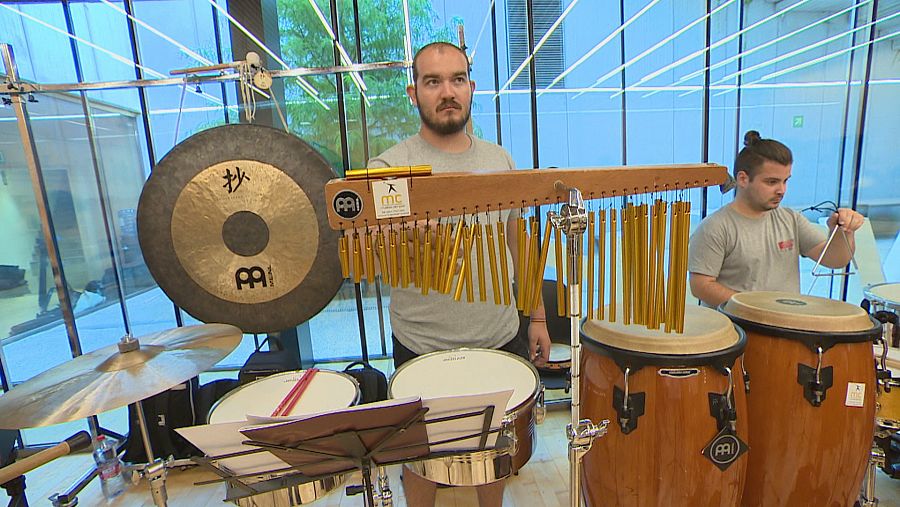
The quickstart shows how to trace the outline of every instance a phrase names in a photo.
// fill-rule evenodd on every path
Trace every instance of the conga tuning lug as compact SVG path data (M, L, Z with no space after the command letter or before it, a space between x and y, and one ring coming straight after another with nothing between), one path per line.
M827 390L833 386L833 367L830 366L822 368L819 372L819 381L816 380L816 368L811 367L803 364L798 364L798 373L797 380L804 390L804 396L811 405L818 407L825 401Z
M626 400L624 391L617 387L614 388L613 403L613 408L617 411L619 425L621 430L624 434L628 434L637 428L638 422L638 418L645 414L645 392L629 394Z

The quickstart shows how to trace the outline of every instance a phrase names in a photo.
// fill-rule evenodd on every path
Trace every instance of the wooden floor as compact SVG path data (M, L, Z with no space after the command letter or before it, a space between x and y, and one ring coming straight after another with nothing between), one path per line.
M518 476L510 479L504 495L504 504L512 506L549 507L567 506L569 501L566 427L569 417L567 410L550 410L544 423L538 427L539 436L536 450L531 460ZM92 462L90 455L83 454L60 459L28 474L26 491L30 505L51 505L47 499L51 494L67 488L85 472ZM167 484L170 506L198 507L223 505L224 485L193 486L194 482L214 478L211 473L193 468L185 470L174 470L169 473ZM101 493L99 481L93 480L79 496L79 506L107 505L118 506L154 506L146 481L133 486L124 494L110 502L106 502ZM438 505L442 507L460 507L477 505L474 490L470 488L447 488L438 491ZM900 507L900 481L891 479L879 471L877 495L883 507ZM365 505L361 496L347 497L342 489L314 503L317 506L328 507ZM398 466L389 471L395 506L405 506ZM0 492L0 505L6 505L8 499Z

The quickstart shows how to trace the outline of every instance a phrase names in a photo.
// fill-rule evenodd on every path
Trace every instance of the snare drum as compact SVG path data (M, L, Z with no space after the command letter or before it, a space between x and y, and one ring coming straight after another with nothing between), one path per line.
M868 286L864 292L865 300L868 301L868 308L873 314L880 311L885 311L890 312L896 315L900 319L900 283L881 283ZM891 322L885 322L883 330L883 334L889 346L899 347L900 334Z
M515 439L514 454L507 450L478 451L456 456L414 462L406 465L415 473L431 481L452 486L474 486L486 484L502 479L521 468L531 457L535 443L535 424L538 411L542 409L539 402L542 392L537 371L533 365L520 357L503 351L487 349L457 349L426 354L404 363L392 376L389 386L389 396L394 399L417 395L426 398L468 395L507 390L513 391L506 408L505 414L513 420Z
M889 391L883 385L879 385L876 401L876 423L879 429L891 433L897 432L900 428L900 380L896 379L884 380L884 382Z
M881 334L881 326L860 307L820 297L774 292L747 292L736 294L722 306L722 311L747 332L746 366L752 377L748 401L750 417L750 454L743 506L800 505L853 505L865 473L872 444L875 416L875 375L872 343Z
M280 403L304 372L298 371L272 375L243 385L228 393L212 407L208 419L210 424L246 421L247 415L269 416ZM289 415L311 414L347 408L359 402L360 391L356 380L344 373L325 370L320 370L315 375ZM344 475L329 478L232 500L238 505L248 507L285 507L307 504L322 497L342 485L345 479ZM218 462L217 466L231 473L244 474L289 467L273 456L268 463L260 464L258 454L244 457L226 459ZM286 474L263 473L252 479L242 479L248 483L260 483L278 479ZM229 484L226 488L226 498L233 498L241 495L244 491Z
M616 323L597 320L586 321L582 327L581 415L596 424L605 419L610 421L606 435L596 440L583 458L582 485L587 505L672 506L733 506L739 504L744 484L748 429L746 396L740 368L736 363L746 344L743 332L717 311L689 305L685 310L685 330L683 334L666 333L636 325L623 325L621 312Z

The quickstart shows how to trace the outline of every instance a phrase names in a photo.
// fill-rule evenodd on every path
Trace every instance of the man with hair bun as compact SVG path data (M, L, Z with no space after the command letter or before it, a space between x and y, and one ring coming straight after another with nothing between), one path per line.
M793 159L790 149L780 142L772 139L762 139L757 131L750 130L744 136L744 147L737 156L734 167L735 199L702 221L690 240L688 267L691 291L705 306L716 307L736 293L747 291L769 291L800 292L799 256L818 259L825 247L827 236L797 211L781 206L791 173ZM853 209L839 208L827 221L829 232L839 226L846 235L851 251L855 249L854 232L862 226L864 217ZM829 247L821 263L832 268L844 267L852 259L841 240Z

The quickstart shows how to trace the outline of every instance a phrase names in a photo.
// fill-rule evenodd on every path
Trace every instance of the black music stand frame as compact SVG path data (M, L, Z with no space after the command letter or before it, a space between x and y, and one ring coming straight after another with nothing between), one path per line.
M220 479L198 482L194 484L202 485L220 482L226 482L249 493L225 499L230 500L267 492L347 473L355 469L361 472L365 494L366 506L375 507L374 488L371 478L373 463L382 466L467 454L472 452L505 448L509 446L486 447L489 436L501 430L490 428L496 406L491 405L478 410L429 420L424 420L429 408L419 408L416 413L401 424L339 432L302 441L290 446L280 445L254 440L243 441L245 445L256 447L255 449L206 458L194 458L195 462L219 475ZM245 455L269 451L278 451L305 454L322 458L321 461L309 464L318 466L325 462L334 461L349 461L353 465L334 473L322 475L308 475L303 473L302 469L294 466L265 472L237 475L221 469L214 462ZM468 418L482 416L483 423L480 431L456 437L433 442L425 441L389 449L388 445L402 433L418 423L426 425ZM376 460L376 455L383 452L412 451L423 446L434 446L472 439L480 438L478 447L466 450L430 452L424 455L410 455L402 459L383 461ZM243 479L271 473L287 472L293 469L295 473L252 484L245 483ZM384 432L388 430L387 434L373 445L367 447L362 437L373 432ZM343 451L338 454L320 451L315 448L324 442L335 444Z

